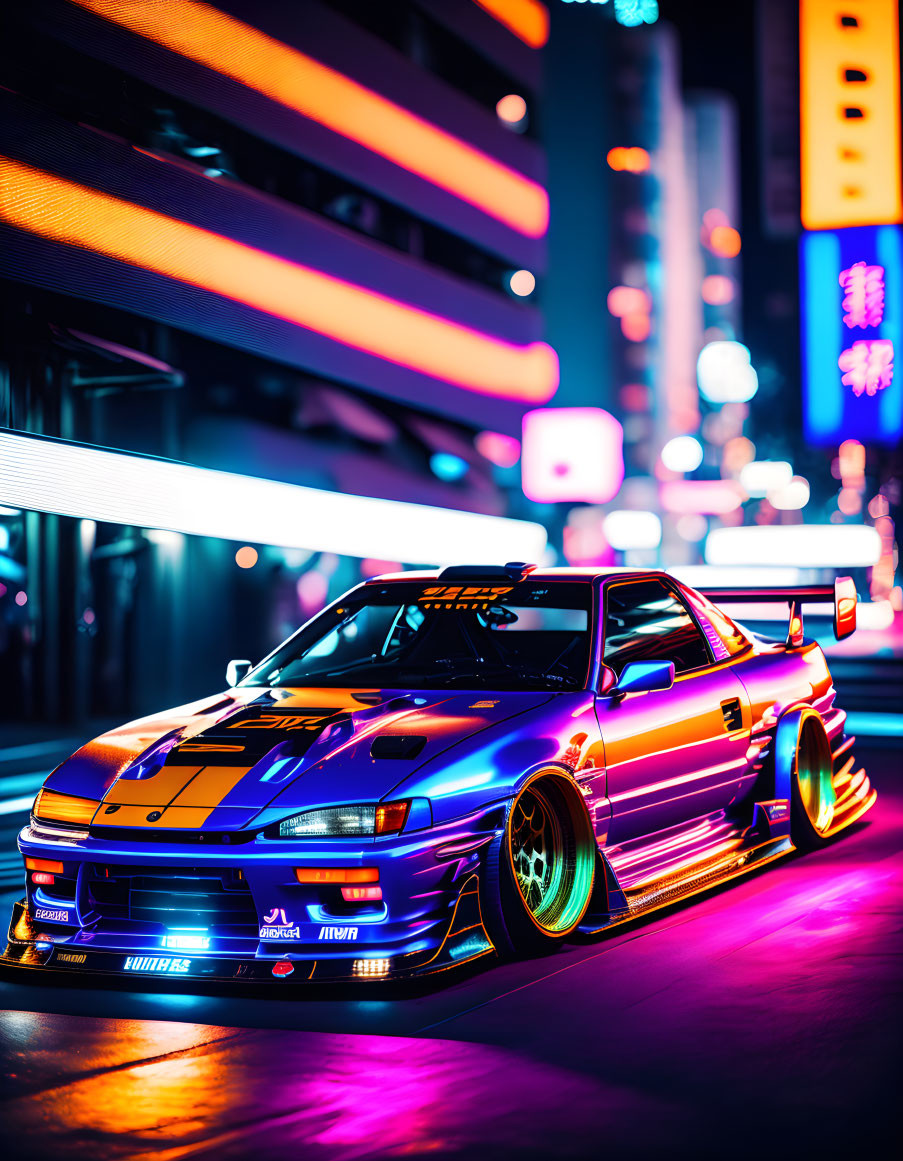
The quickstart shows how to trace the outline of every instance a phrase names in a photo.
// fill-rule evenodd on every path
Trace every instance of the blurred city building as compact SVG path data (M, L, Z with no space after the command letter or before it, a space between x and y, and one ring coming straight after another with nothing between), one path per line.
M540 301L548 210L541 128L541 48L548 34L544 6L451 0L315 0L121 5L100 0L39 0L10 12L4 44L0 161L2 169L3 379L0 424L45 440L38 450L11 442L4 453L28 463L28 504L0 512L0 571L6 716L58 720L139 713L217 688L230 656L259 657L327 601L364 575L433 560L401 507L395 555L375 550L369 508L351 509L341 538L311 532L303 509L324 492L415 503L489 518L447 537L447 559L463 559L490 518L528 515L517 481L521 415L554 396L558 377L555 353L546 345ZM290 498L255 543L140 524L163 515L161 467L153 457L320 490ZM128 452L149 504L123 489L112 509L105 479L114 462L97 459L98 487L84 497L61 482L54 439ZM213 494L209 525L229 529L228 514ZM535 554L545 537L524 523Z

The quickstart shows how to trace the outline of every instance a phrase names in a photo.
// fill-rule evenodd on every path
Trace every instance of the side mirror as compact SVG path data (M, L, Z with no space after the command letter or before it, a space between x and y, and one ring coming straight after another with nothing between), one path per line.
M654 661L652 662L633 662L626 665L622 671L619 679L611 692L617 695L632 693L662 691L670 689L674 681L675 669L674 662Z
M245 659L243 660L232 660L227 664L226 675L227 684L230 688L239 684L252 668L252 662Z

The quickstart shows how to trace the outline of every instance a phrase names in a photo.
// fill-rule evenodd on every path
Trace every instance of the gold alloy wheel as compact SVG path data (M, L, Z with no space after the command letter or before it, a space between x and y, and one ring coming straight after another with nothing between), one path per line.
M595 856L595 841L585 808L573 783L560 776L540 778L528 784L514 803L509 820L509 854L515 883L530 919L545 934L553 936L566 934L575 928L583 916L592 890Z
M823 730L819 729L814 720L804 720L800 730L796 756L796 775L801 804L814 831L820 836L826 834L833 820L836 797L833 785L833 766L830 748Z

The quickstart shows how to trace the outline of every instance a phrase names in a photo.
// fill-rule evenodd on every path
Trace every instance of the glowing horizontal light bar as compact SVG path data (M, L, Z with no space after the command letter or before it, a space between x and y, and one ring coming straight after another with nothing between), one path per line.
M477 4L531 48L541 48L547 43L549 36L549 16L547 8L538 0L474 0Z
M200 0L156 0L152 3L136 3L132 0L73 0L86 9L228 77L380 155L471 204L526 236L542 237L548 226L548 198L545 190L535 182L433 124L297 50Z
M546 531L537 523L370 497L361 497L196 467L191 465L0 431L0 499L28 509L108 522L255 543L330 552L362 558L380 556L410 563L450 563L464 559L478 563L540 559L546 544Z
M675 513L722 514L738 509L746 496L742 488L733 480L675 480L662 483L660 493L664 510Z
M881 539L875 528L859 525L795 525L722 528L713 530L706 541L705 556L707 563L722 565L751 564L768 561L778 565L793 565L804 568L833 567L866 567L875 564L881 555Z
M675 578L696 589L721 588L789 587L801 584L801 571L795 567L776 567L758 566L744 567L701 565L674 566L668 570Z
M62 243L83 247L221 295L382 358L482 394L543 403L555 393L558 380L557 355L547 344L538 342L519 347L316 270L294 263L168 216L66 180L8 158L0 157L0 220Z

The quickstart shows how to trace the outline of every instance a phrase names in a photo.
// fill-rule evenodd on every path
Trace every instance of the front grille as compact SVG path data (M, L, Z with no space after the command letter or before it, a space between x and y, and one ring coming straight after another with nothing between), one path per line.
M247 883L237 869L179 868L160 870L154 868L95 864L89 867L85 883L88 909L102 921L157 926L161 928L204 927L215 936L255 936L258 928L257 912Z

